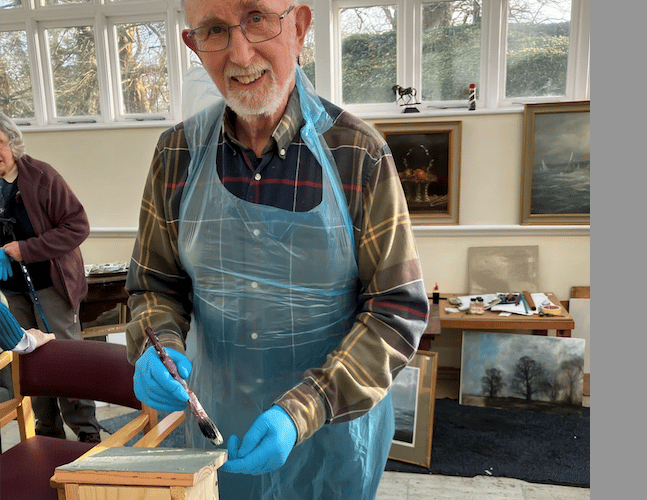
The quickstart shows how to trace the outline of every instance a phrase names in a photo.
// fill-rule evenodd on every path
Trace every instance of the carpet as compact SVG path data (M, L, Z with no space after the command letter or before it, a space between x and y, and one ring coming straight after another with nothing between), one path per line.
M469 477L484 475L521 479L529 482L571 486L590 487L590 408L582 408L581 415L563 415L541 412L460 405L456 400L438 399L435 404L431 459L430 469L422 467L389 460L385 470Z
M571 486L590 487L590 408L582 408L582 415L562 415L532 411L466 406L450 399L437 399L435 405L431 460L430 469L391 460L387 461L386 470L395 471L468 477L483 475L521 479L529 482ZM107 432L112 433L132 419L138 412L121 415L99 422ZM162 447L185 447L183 424L162 442ZM169 413L159 412L160 420ZM126 445L131 445L139 439L140 435Z

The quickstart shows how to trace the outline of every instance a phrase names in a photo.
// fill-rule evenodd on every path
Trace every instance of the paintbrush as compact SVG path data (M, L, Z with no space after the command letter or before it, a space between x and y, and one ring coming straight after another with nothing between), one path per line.
M187 383L179 374L175 364L150 327L146 327L145 331L159 355L160 359L174 379L178 381L188 393L189 397L188 406L198 423L202 433L210 442L216 446L221 445L224 441L222 436L214 423L208 416L194 393L188 387Z

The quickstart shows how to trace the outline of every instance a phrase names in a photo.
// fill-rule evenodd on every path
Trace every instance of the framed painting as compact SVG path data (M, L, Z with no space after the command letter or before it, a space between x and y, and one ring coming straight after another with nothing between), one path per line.
M524 110L523 168L521 196L521 224L590 224L590 101L576 101L572 102L526 104Z
M438 353L426 351L418 351L411 363L401 371L395 379L391 390L395 419L395 434L389 454L389 459L423 466L429 468L431 461L431 455L436 388Z
M585 339L534 335L512 335L508 333L492 332L464 331L462 343L459 403L465 405L539 411L566 414L579 414L582 407L585 343Z
M400 121L398 122L375 122L374 126L382 135L391 149L406 198L412 223L417 224L458 224L459 212L460 161L462 121L444 122L422 122Z

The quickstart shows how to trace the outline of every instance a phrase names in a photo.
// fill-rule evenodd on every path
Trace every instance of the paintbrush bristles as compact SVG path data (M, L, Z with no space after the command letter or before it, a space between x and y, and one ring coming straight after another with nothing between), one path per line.
M188 391L189 397L189 406L200 427L202 434L213 444L217 446L222 444L224 440L221 434L211 419L207 415L195 394L190 390Z
M162 362L174 379L178 381L188 393L189 397L188 406L198 423L202 434L213 444L217 446L224 442L223 438L214 423L207 415L194 393L188 387L187 383L179 374L175 364L150 327L146 327L145 332L153 344Z

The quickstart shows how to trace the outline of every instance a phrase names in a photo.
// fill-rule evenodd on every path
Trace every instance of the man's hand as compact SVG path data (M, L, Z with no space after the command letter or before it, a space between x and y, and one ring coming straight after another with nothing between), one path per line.
M164 411L170 411L185 410L189 397L187 391L175 380L161 361L154 347L150 346L137 361L135 365L135 373L133 378L135 395L141 402L157 410ZM176 365L180 376L185 379L189 377L192 369L191 363L185 355L167 346L166 351Z
M228 450L229 460L220 468L224 471L235 473L245 473L257 475L276 470L285 463L297 439L297 429L290 416L279 405L275 405L259 416L245 435L241 447L239 438L235 435L230 436L228 443Z
M5 247L0 250L0 281L4 281L11 277L13 273L11 266L11 263L9 257L6 253Z

